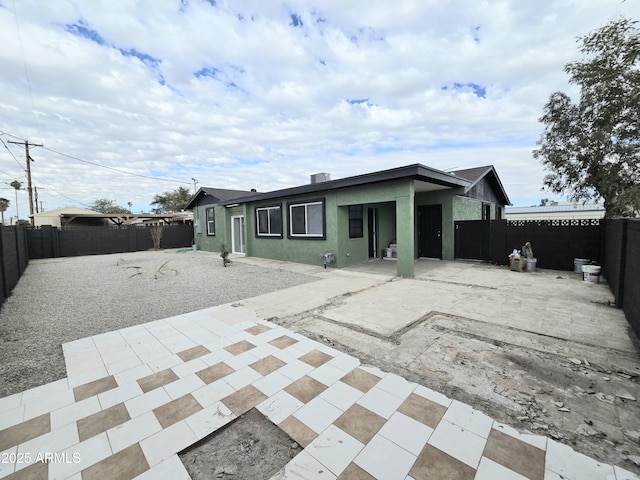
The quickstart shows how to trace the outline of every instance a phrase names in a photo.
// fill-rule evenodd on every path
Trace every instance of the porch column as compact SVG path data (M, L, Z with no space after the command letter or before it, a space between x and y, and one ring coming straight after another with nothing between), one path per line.
M407 194L396 197L396 232L397 254L397 275L403 277L410 278L414 278L415 242L415 222L414 189L413 182L408 183Z

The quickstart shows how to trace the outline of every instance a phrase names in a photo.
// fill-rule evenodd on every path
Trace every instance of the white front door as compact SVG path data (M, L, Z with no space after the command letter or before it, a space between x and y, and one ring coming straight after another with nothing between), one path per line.
M245 244L244 221L244 216L231 216L232 226L232 253L241 254L245 254Z

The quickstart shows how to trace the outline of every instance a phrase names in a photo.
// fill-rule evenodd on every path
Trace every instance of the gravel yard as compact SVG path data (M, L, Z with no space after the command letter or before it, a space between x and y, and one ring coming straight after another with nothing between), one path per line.
M201 252L166 250L107 255L33 260L0 311L0 398L15 393L63 378L66 374L61 345L69 341L234 301L317 280L315 277L282 269L265 268L247 263L235 262L224 268L218 255Z

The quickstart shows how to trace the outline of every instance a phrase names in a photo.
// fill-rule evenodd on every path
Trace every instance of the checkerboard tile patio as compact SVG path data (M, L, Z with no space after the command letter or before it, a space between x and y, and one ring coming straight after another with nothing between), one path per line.
M40 387L0 399L0 478L112 479L190 478L176 454L255 407L305 448L272 479L382 479L386 480L457 479L574 479L639 480L637 476L617 466L602 464L546 437L519 432L466 405L391 373L361 365L358 359L259 318L239 306L234 316L228 307L216 307L67 343L63 347L69 377Z

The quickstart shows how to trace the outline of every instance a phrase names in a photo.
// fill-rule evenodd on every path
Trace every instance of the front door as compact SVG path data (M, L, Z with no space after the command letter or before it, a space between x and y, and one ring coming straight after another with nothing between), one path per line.
M375 208L368 208L368 240L369 258L378 258L378 228L377 218L378 210Z
M442 205L418 206L418 257L442 258Z
M232 226L232 253L241 254L245 254L245 244L244 221L244 216L231 216Z

